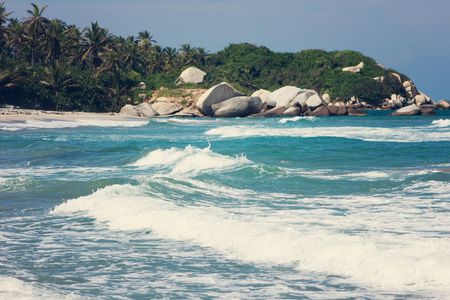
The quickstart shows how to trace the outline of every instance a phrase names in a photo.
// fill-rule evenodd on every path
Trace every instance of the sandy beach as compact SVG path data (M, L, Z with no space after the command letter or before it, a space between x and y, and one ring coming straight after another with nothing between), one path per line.
M71 112L49 111L42 110L22 109L10 109L0 108L0 122L24 122L28 120L58 120L65 121L88 120L125 120L148 119L144 117L136 117L124 116L117 113L102 113L80 112Z

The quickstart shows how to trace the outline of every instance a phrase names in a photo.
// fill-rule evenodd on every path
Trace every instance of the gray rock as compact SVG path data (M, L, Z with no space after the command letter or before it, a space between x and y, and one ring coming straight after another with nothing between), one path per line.
M425 95L419 94L414 97L416 105L421 106L422 104L426 104L427 103L427 99L426 99Z
M339 116L349 115L348 114L348 110L345 104L346 103L340 102L338 102L338 110L336 115Z
M316 93L307 99L306 104L307 105L313 110L323 105L323 102L319 95Z
M198 84L203 82L204 78L204 77L208 74L203 71L199 69L194 67L190 67L182 72L178 78L177 81L176 85L181 85L187 83L193 83Z
M270 110L263 112L255 114L250 115L247 117L252 118L271 117L281 117L284 112L285 112L286 108L287 107L277 107L279 108L274 108Z
M356 66L354 66L343 68L342 71L346 71L355 73L359 73L363 67L365 63L361 62Z
M349 115L347 116L367 116L367 114L361 110L357 108L348 108L347 114Z
M392 116L406 116L419 115L421 112L419 107L415 104L398 109L397 111L396 111L390 114Z
M182 107L180 107L173 103L159 102L155 102L157 103L152 104L153 109L160 115L169 115L173 114L182 110Z
M437 106L441 109L450 109L450 101L442 100L440 100L437 105L439 105Z
M301 114L301 108L297 107L289 107L289 108L285 110L282 114L282 116L288 117L295 116L300 116Z
M436 113L434 109L426 108L422 108L421 106L421 115L426 116L431 116L436 115Z
M137 104L136 108L140 116L147 117L154 117L158 115L158 112L155 110L153 108L149 103L142 103L138 105Z
M245 117L260 112L263 105L260 97L255 97L242 96L238 97L234 97L216 104L212 104L212 109L214 113L214 117Z
M317 93L313 90L301 90L301 94L300 92L293 100L290 105L291 106L300 106L300 107L306 104L310 97L317 95Z
M311 111L310 115L313 116L329 116L330 114L327 106L326 105L322 105Z
M304 92L305 91L301 89L293 86L285 86L271 93L267 99L267 101L272 101L276 102L276 106L274 107L289 107L292 101L300 94Z
M251 97L260 97L263 103L266 102L267 102L268 97L272 94L271 92L264 89L260 89L252 94ZM276 104L274 101L270 101L272 102L269 104L268 102L269 107L271 103L272 104L275 103L275 105L273 105L274 108Z
M224 82L211 88L207 91L198 99L197 103L197 107L200 112L206 116L213 116L214 112L211 106L224 101L230 99L234 97L245 96L245 95L239 92L227 83Z
M119 113L120 115L135 116L135 117L139 116L139 113L136 107L130 104L128 104L124 106Z

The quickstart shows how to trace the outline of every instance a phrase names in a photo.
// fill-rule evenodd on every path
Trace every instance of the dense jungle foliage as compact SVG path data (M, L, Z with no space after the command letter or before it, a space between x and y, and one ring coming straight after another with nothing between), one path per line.
M46 7L32 4L23 21L11 17L3 1L0 5L0 102L27 108L102 112L107 111L118 111L125 103L139 101L138 94L150 94L161 87L175 88L175 81L182 71L190 66L195 66L208 73L205 83L198 85L188 83L188 87L199 87L208 88L225 80L243 93L249 94L261 88L272 91L286 85L311 88L320 93L329 93L332 98L349 99L353 96L375 105L393 93L407 95L402 85L391 73L396 71L383 69L372 59L354 51L344 51L304 50L297 53L276 53L265 47L248 44L232 44L217 53L211 54L202 47L193 47L186 43L177 48L159 46L147 29L134 36L125 37L115 36L96 22L82 29L58 19L49 19L44 16ZM343 72L341 68L358 65L361 61L365 63L361 73ZM372 78L386 76L383 84ZM146 90L139 89L140 82L146 83ZM408 79L404 74L402 80Z

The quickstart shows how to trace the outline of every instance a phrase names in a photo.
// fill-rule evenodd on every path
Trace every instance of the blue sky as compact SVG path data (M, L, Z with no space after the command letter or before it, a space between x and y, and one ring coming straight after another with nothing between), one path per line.
M100 26L109 28L111 33L122 36L136 35L143 30L149 30L159 45L177 47L185 43L204 47L212 53L222 49L231 43L247 42L265 46L274 51L281 52L298 52L304 49L345 50L355 50L373 58L386 67L394 69L409 76L420 90L437 102L442 99L450 100L450 8L450 1L446 0L166 0L162 1L150 0L79 0L75 1L63 0L32 1L28 0L5 0L6 11L14 11L13 17L21 19L27 15L26 10L31 8L31 2L38 4L42 7L48 5L44 15L49 18L58 18L82 28L89 25L91 21L98 21Z

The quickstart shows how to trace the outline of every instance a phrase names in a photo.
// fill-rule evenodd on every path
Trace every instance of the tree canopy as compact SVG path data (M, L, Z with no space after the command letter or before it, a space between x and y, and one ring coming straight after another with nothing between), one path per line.
M301 51L297 53L277 53L267 48L246 43L231 44L220 51L212 54L203 47L193 47L189 43L174 47L163 47L157 44L149 30L143 30L136 36L120 37L113 34L96 22L81 29L75 25L69 25L58 19L51 20L45 17L47 6L41 7L35 4L27 12L28 16L21 21L10 17L4 2L0 4L0 67L2 78L0 82L0 101L26 108L33 108L92 111L116 111L128 101L139 101L137 86L141 81L147 84L146 94L161 87L175 88L174 82L184 69L191 66L197 66L208 74L205 82L196 86L208 88L225 80L242 92L249 94L259 89L275 90L286 85L310 88L320 93L329 93L332 98L349 99L354 96L376 105L393 93L408 96L399 80L391 73L399 73L392 70L385 70L372 59L358 52L349 50L328 52L320 49ZM356 65L365 62L360 73L344 72L342 68ZM372 78L384 76L384 80L380 82ZM406 81L406 75L400 74Z

